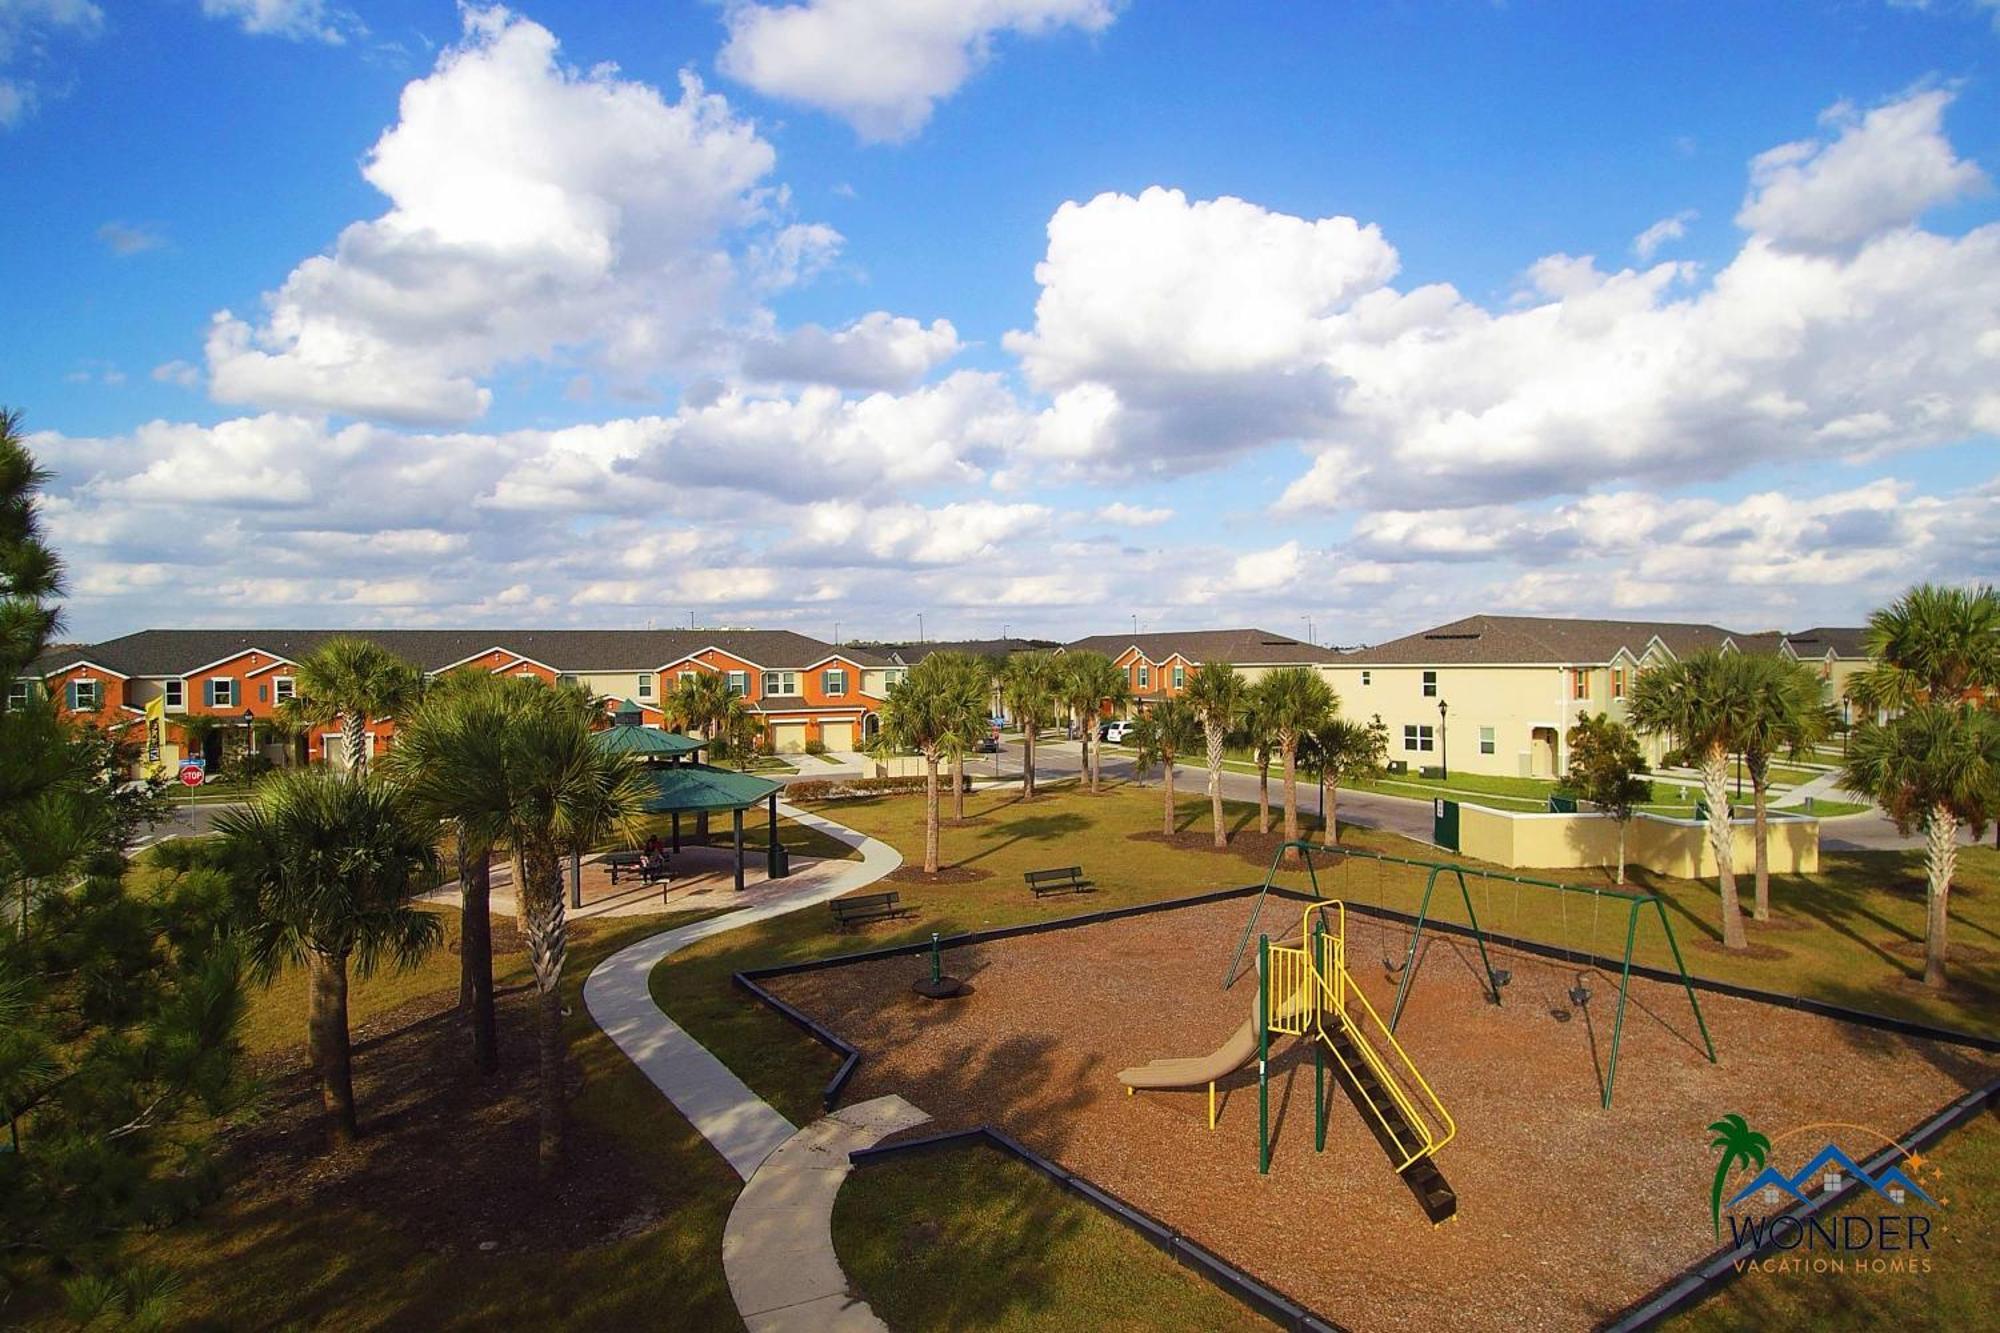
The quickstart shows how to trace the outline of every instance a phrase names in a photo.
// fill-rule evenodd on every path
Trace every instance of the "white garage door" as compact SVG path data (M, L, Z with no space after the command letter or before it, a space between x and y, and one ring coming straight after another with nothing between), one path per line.
M773 748L777 753L800 753L805 750L807 734L807 725L802 721L796 722L772 722L770 730Z
M851 751L855 748L854 737L854 723L850 719L821 720L821 733L824 744L829 750L842 751Z

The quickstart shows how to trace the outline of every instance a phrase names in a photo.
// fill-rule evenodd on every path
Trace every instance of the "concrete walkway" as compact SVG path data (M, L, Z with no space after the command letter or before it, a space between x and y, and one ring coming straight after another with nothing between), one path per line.
M886 1333L886 1326L851 1292L832 1245L831 1216L836 1196L850 1170L849 1153L929 1120L928 1115L893 1093L834 1112L799 1131L770 1155L751 1177L731 1210L723 1236L723 1261L732 1296L749 1333Z
M654 968L674 952L712 936L827 901L874 882L902 864L900 854L887 845L828 820L781 803L780 813L861 850L862 861L823 861L787 880L787 890L758 904L649 937L603 960L586 980L582 997L593 1020L745 1179L797 1131L792 1124L762 1100L716 1058L662 1012L650 996L649 979Z

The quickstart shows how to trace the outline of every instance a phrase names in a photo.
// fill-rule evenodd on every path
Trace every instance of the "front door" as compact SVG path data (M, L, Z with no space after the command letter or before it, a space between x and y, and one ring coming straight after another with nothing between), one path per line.
M1554 727L1536 727L1531 730L1531 777L1550 779L1556 777L1557 735Z

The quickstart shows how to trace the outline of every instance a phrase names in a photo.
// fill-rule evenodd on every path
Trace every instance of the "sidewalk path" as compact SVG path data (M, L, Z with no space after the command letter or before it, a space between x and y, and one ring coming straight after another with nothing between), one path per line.
M865 1303L852 1295L832 1244L831 1217L836 1195L851 1169L848 1154L931 1118L899 1096L891 1094L830 1113L798 1132L768 1157L747 1182L726 1221L722 1259L734 1301L749 1333L886 1333L886 1328Z
M792 1124L755 1094L723 1064L662 1012L650 995L649 978L656 964L677 951L700 940L833 899L876 881L901 864L901 856L890 846L835 823L781 803L780 813L861 850L862 861L823 861L791 878L789 891L758 904L655 935L625 948L597 965L585 982L582 998L593 1020L746 1180L796 1130Z

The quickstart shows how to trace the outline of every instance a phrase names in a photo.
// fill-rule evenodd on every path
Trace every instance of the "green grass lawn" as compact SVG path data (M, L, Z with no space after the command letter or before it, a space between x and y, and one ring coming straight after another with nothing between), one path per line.
M2000 1274L2000 1119L1990 1113L1951 1134L1928 1155L1944 1171L1948 1203L1934 1218L1930 1274L1833 1274L1744 1272L1714 1298L1661 1325L1678 1333L1723 1333L1784 1328L1838 1331L1872 1329L1935 1330L1939 1333L1994 1327L1995 1274ZM1863 1198L1844 1205L1838 1212L1876 1213L1880 1205L1863 1191Z
M974 1146L913 1158L893 1159L858 1170L842 1187L834 1208L833 1237L843 1268L879 1317L900 1333L955 1333L959 1330L1149 1330L1153 1329L1268 1330L1274 1326L1029 1166L988 1147Z

